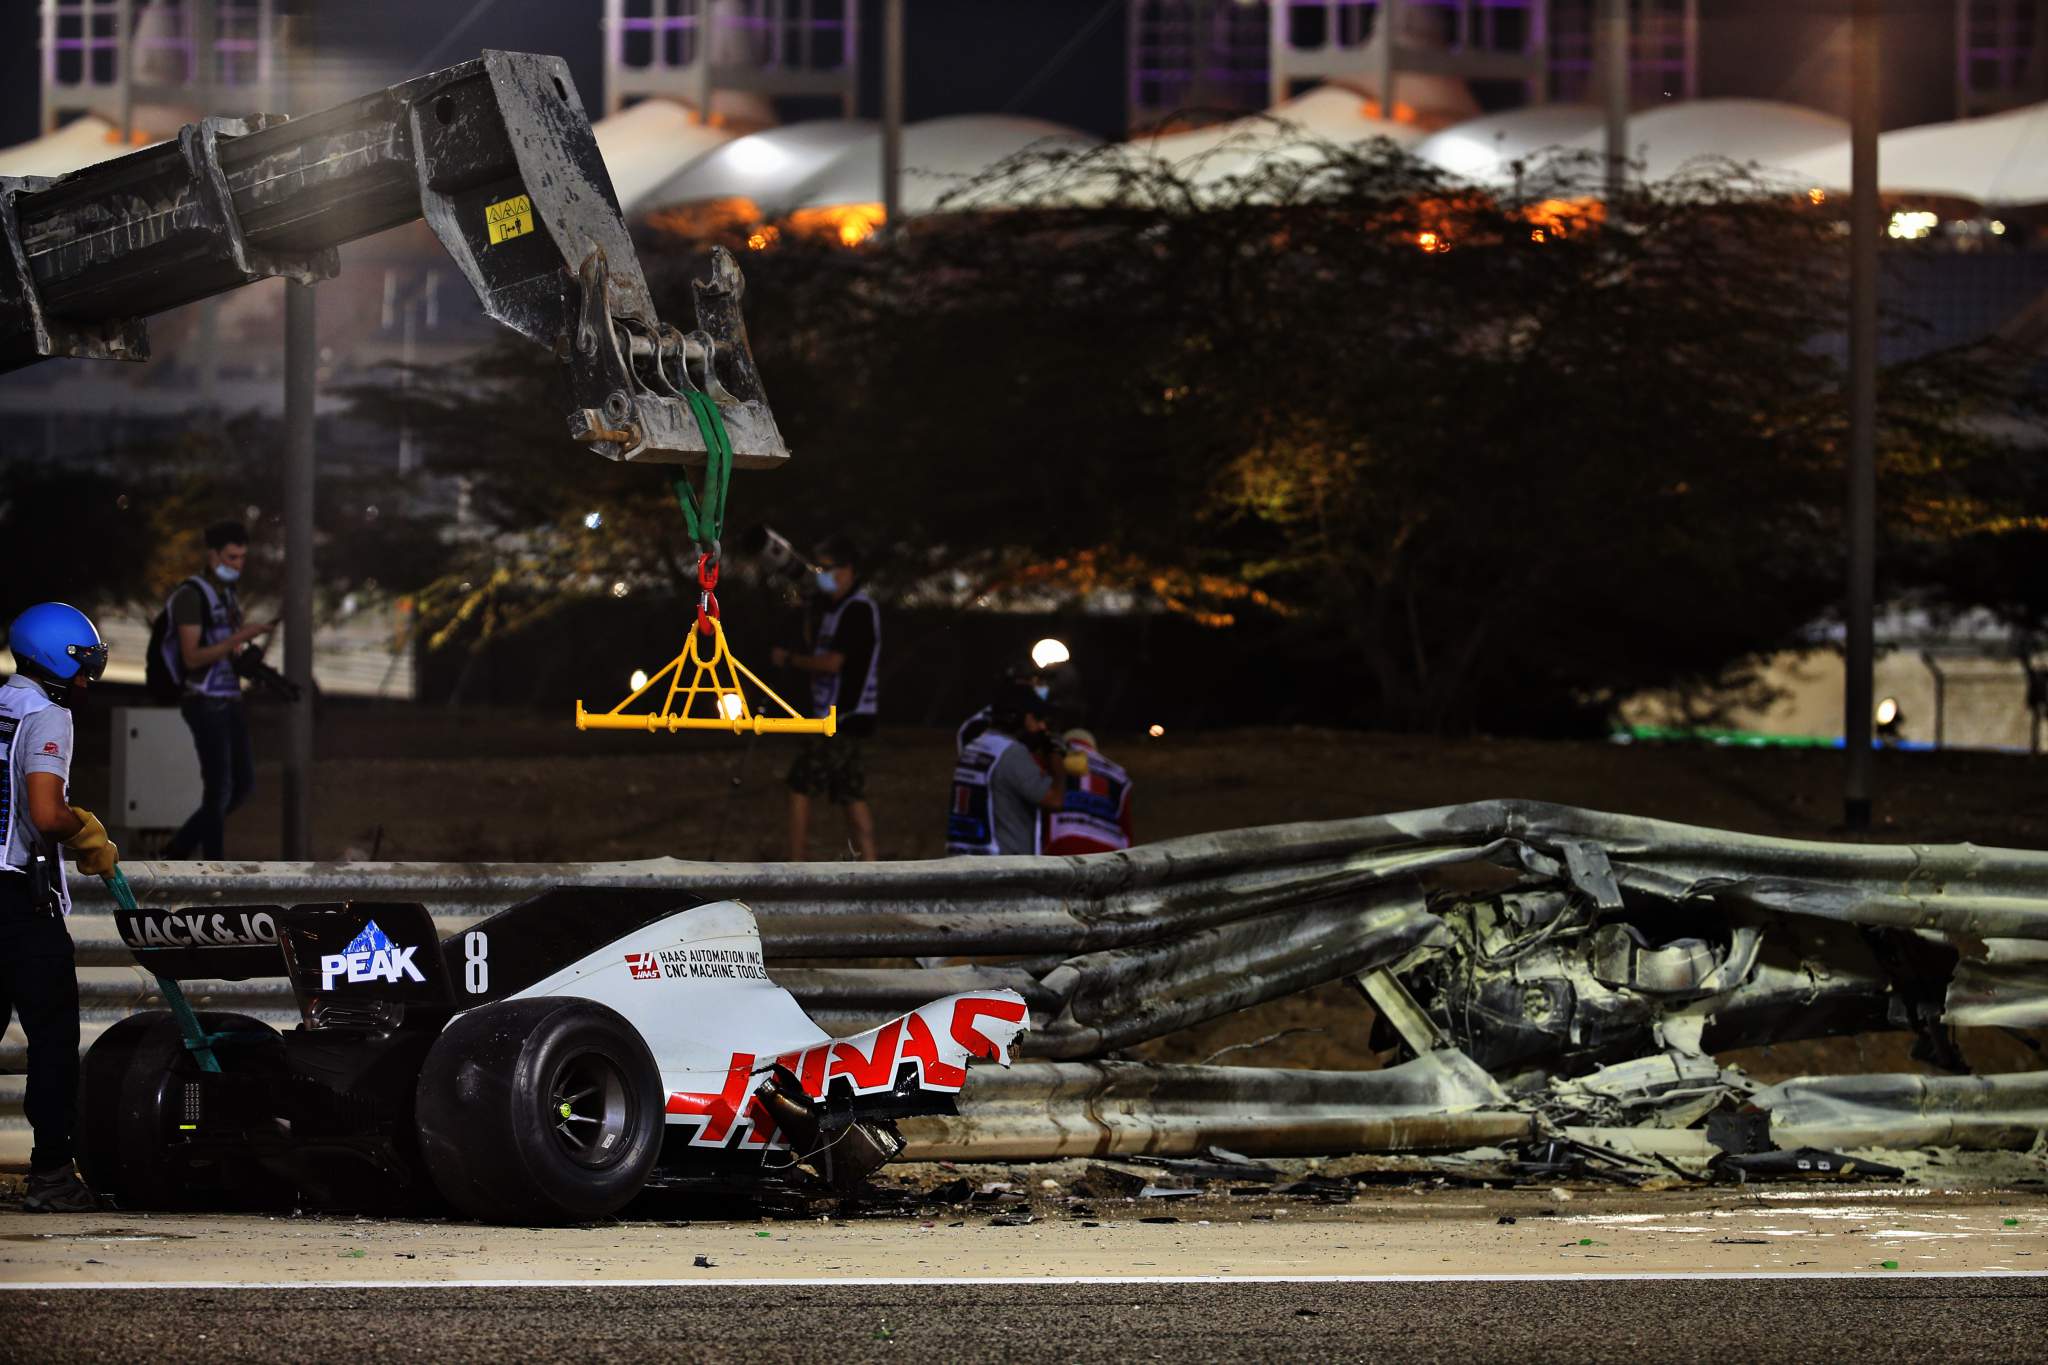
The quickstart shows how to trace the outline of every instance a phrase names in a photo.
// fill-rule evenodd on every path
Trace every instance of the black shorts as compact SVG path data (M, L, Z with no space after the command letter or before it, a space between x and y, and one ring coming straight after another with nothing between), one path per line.
M817 736L809 740L799 752L788 770L786 781L791 791L809 797L824 795L834 804L843 805L865 800L865 770L863 741L843 735L834 737Z

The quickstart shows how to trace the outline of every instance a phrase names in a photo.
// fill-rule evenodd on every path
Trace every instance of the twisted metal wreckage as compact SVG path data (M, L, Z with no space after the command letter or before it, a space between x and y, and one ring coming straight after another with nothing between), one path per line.
M1262 1154L1440 1151L1564 1140L1597 1143L1622 1161L1725 1159L1775 1148L2030 1148L2048 1128L2048 1073L1969 1075L1953 1039L1957 1025L2027 1030L2048 1023L2048 854L1969 847L1840 845L1771 839L1535 803L1496 801L1363 819L1224 832L1091 857L822 866L651 861L578 865L134 864L134 883L146 904L195 906L356 898L424 903L445 931L552 887L665 889L741 900L757 913L776 980L835 1035L863 1029L942 993L1011 987L1031 1005L1019 1066L976 1073L954 1115L905 1120L910 1157L974 1159L1196 1154L1213 1145ZM1123 1060L1122 1049L1267 1001L1344 979L1359 984L1401 1060L1376 1071L1310 1071ZM1740 1047L1879 1030L1915 1033L1916 1055L1949 1074L1818 1076L1761 1087L1714 1056ZM187 983L197 1004L289 1013L289 997L273 982ZM107 1018L155 1003L135 975L87 982L88 1005ZM82 966L130 962L108 925L88 913L80 922ZM95 883L77 885L82 911L105 894Z

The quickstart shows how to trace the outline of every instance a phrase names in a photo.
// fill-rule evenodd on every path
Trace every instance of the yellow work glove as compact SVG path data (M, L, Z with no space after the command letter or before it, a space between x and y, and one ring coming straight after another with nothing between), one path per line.
M109 838L100 820L91 812L81 807L71 806L71 811L82 823L82 828L63 843L78 854L76 862L81 871L93 876L104 877L113 872L119 860L118 848Z
M1068 750L1062 759L1064 771L1071 776L1079 777L1086 776L1089 770L1089 762L1086 754L1076 750Z

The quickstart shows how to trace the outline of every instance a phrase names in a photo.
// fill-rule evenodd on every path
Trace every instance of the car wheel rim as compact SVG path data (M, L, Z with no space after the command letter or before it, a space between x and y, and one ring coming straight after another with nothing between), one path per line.
M584 1052L567 1059L557 1068L547 1103L547 1117L560 1149L575 1164L593 1168L609 1166L624 1157L634 1104L622 1070L609 1058L594 1052Z

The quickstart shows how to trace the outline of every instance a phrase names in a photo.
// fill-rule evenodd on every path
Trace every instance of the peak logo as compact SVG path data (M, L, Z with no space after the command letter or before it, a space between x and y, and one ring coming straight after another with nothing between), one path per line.
M418 945L402 947L395 946L372 919L341 954L323 955L321 959L322 991L331 991L339 978L353 984L376 981L395 983L403 979L424 984L425 978L413 960Z
M653 952L626 953L625 958L632 980L660 980L661 972L656 956Z

